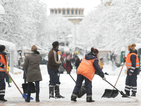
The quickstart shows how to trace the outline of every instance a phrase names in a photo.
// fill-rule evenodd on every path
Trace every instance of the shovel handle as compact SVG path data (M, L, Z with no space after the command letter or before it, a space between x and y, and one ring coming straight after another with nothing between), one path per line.
M8 75L11 79L17 88L21 94L22 96L22 92L21 91L13 79L9 73L7 73Z
M72 77L70 73L69 74L71 78L72 78L75 83L76 83L76 82L73 77ZM62 65L63 68L68 72L66 68Z
M124 62L122 66L121 70L119 74L115 84L114 87L115 87L117 83L121 73L124 65L126 63Z
M109 82L106 80L105 81L111 85L113 87L120 92L118 89Z

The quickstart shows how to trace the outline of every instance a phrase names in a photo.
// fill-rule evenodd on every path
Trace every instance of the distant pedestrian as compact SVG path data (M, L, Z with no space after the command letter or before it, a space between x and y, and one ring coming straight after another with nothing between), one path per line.
M103 69L104 61L103 63L103 58L100 58L99 63L100 68Z
M26 71L24 71L24 69L23 70L24 72L23 73L24 84L25 83L27 82L26 78L27 80L26 75L28 67L25 69ZM21 65L23 66L25 61L26 57L28 54L25 54L24 63L23 61Z
M131 96L135 97L137 92L137 76L139 69L139 59L137 53L136 49L135 51L136 44L132 44L128 46L129 53L127 54L126 61L127 73L125 87L126 96L124 96L122 97L130 96L130 92L131 90L132 94Z
M8 87L11 87L9 80L9 75L7 73L9 73L10 70L8 62L7 63L7 68L6 79L7 84L8 82Z
M32 53L27 56L26 56L24 64L24 67L23 67L26 74L27 82L28 82L28 86L27 93L28 91L27 99L24 101L29 102L30 102L30 98L32 86L32 83L35 82L36 86L36 102L40 102L39 98L40 86L40 81L42 81L42 77L39 65L40 65L40 61L42 60L42 56L40 54L37 50L37 48L34 44L31 49Z
M66 69L68 74L70 74L72 69L71 60L70 59L70 55L68 55L66 59Z
M60 78L59 72L58 70L61 64L61 60L60 62L58 58L58 53L59 43L60 42L56 41L52 43L53 48L49 51L48 57L48 61L47 65L48 73L50 78L49 85L49 98L54 98L54 90L55 92L55 98L64 98L64 97L60 95L60 90L59 85L60 87L60 83L59 76Z
M7 101L4 97L5 95L5 91L6 87L5 84L5 80L4 79L7 72L7 54L5 52L5 46L4 45L0 45L0 101L2 101L6 102Z
M75 63L76 71L78 67L81 62L82 61L78 58L80 57L76 57L75 59Z

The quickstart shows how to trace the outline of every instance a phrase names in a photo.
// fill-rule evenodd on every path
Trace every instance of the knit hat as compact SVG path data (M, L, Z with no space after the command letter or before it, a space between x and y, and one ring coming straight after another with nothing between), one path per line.
M37 48L34 44L31 49L31 51L37 51Z
M0 52L4 51L5 50L5 46L4 45L0 45Z
M94 48L92 46L91 51L92 52L94 52Z
M100 52L96 49L94 49L94 53L98 53Z
M60 42L56 41L52 43L53 48L55 48L60 44L58 43Z

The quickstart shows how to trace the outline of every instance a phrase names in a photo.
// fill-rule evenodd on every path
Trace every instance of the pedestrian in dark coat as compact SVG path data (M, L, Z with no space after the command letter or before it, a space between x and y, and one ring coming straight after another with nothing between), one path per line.
M49 51L48 58L47 69L48 67L48 73L50 77L49 86L49 98L54 98L54 89L55 91L55 98L64 98L64 97L60 95L60 89L59 87L60 83L59 76L60 78L59 72L58 70L61 64L61 60L60 62L58 58L58 53L59 43L60 42L56 41L52 43L53 48Z
M25 58L24 67L23 67L26 74L26 76L28 84L28 91L27 89L28 95L26 100L24 101L29 102L30 102L30 98L32 85L32 82L35 82L36 86L36 102L40 102L39 97L40 88L39 85L41 80L42 82L42 77L39 65L40 65L40 60L41 62L42 58L40 54L37 50L37 48L34 44L31 49L32 53L30 54ZM26 69L27 67L27 71L26 73Z
M0 45L0 101L2 101L6 102L7 101L4 97L5 95L5 91L6 87L5 84L6 86L5 81L4 79L7 72L7 54L5 52L5 46L4 45Z

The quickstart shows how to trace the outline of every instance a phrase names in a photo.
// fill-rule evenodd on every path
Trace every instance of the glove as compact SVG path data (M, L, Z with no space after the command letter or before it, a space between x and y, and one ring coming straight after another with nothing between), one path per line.
M105 75L102 79L105 81L106 81Z
M4 64L0 62L0 67L4 68Z

